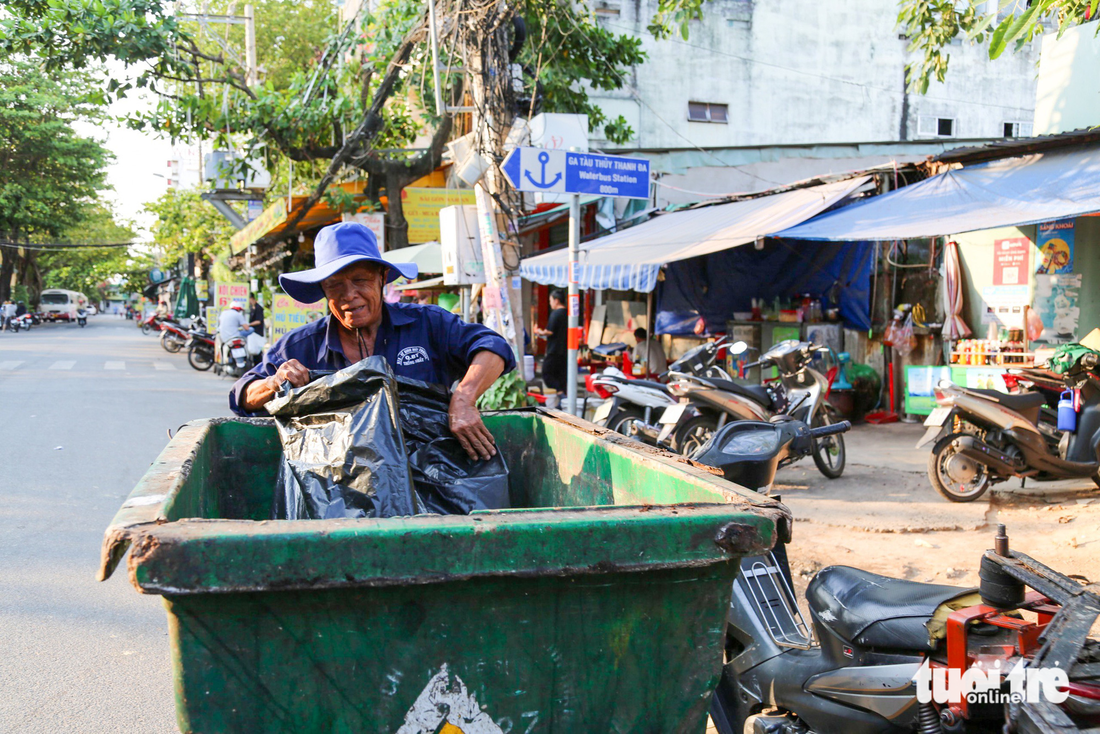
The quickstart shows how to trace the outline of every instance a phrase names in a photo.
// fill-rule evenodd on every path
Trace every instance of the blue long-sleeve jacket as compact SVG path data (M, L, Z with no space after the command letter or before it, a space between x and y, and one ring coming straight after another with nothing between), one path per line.
M397 375L450 387L453 382L463 377L477 351L488 350L505 360L505 374L517 366L513 352L505 339L487 327L462 321L459 317L436 306L409 304L384 304L382 321L375 340L374 353L384 357ZM343 352L333 318L329 316L290 331L269 349L262 362L244 375L233 385L229 397L230 410L239 415L256 415L241 408L247 384L275 374L280 364L294 358L309 369L339 370L351 365Z

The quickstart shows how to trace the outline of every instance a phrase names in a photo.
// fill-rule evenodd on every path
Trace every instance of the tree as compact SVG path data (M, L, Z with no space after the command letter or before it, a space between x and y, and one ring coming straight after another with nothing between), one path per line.
M45 288L62 288L80 291L95 299L104 300L109 284L119 284L129 291L138 290L147 282L147 273L153 266L152 260L148 255L140 253L135 247L95 247L80 246L39 250L33 265L37 273L37 283L31 284L32 300ZM91 207L83 222L63 232L60 239L76 243L124 243L134 241L135 235L131 224L120 224L106 205L100 203Z
M34 251L28 250L21 256L15 244L40 242L58 237L86 219L105 181L105 169L111 155L99 141L78 135L72 125L78 119L96 119L100 111L94 102L97 92L87 74L75 72L47 75L35 59L0 58L0 243L0 301L10 297L11 278L19 266L22 281L33 268Z
M227 146L234 141L245 150L302 162L330 161L313 200L318 199L333 180L368 173L371 197L377 199L383 188L389 193L391 240L399 247L407 238L399 193L403 186L440 165L444 144L454 135L454 117L436 108L423 0L389 0L335 32L308 67L293 71L261 58L271 75L259 86L246 85L247 71L231 51L240 31L233 27L217 38L182 16L171 15L169 2L157 0L66 0L47 3L13 0L6 19L0 19L0 51L40 50L54 68L79 67L112 55L134 66L130 80L112 80L105 88L109 95L121 94L133 86L152 88L162 96L159 106L132 123L179 137L197 135ZM513 89L508 66L485 72L495 75L515 114L539 111L586 112L593 127L602 127L607 138L622 143L633 134L623 117L610 120L588 99L590 91L621 88L627 71L645 58L637 38L612 34L600 27L585 6L573 3L520 0L510 7L479 0L439 0L443 63L452 67L465 49L453 45L461 37L504 37L515 48L510 59L521 70L522 90ZM702 0L661 0L655 26L667 29L699 16ZM443 75L444 99L458 104L466 95L461 75ZM266 19L261 14L289 4L269 1L257 5L258 24L287 26L282 18ZM207 3L209 13L226 12L227 3ZM419 137L421 150L409 150ZM512 22L513 12L523 23Z
M155 201L144 205L147 211L158 216L151 230L154 244L161 253L166 262L173 262L188 254L195 254L198 265L203 272L207 271L216 253L226 250L235 230L222 216L200 198L200 191L193 189L177 189L168 191Z
M907 79L910 89L925 93L933 79L944 82L951 57L943 49L956 38L964 38L973 43L988 44L989 58L996 59L1011 46L1017 52L1033 41L1048 28L1056 27L1059 35L1069 28L1095 19L1100 8L1100 0L1022 0L1001 2L998 12L985 13L986 3L971 0L961 3L951 0L901 0L898 24L910 41L909 50L920 54L920 60L907 66Z

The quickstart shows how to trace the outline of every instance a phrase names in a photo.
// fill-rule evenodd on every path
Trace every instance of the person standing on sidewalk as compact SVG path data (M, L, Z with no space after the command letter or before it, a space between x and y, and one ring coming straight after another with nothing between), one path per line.
M545 329L536 328L535 333L546 338L547 344L542 369L543 382L546 386L559 392L566 392L568 376L567 359L567 344L568 322L563 293L560 289L554 289L549 296L550 312Z
M260 337L265 335L264 327L265 309L259 303L254 293L249 295L249 318L247 326L251 327Z

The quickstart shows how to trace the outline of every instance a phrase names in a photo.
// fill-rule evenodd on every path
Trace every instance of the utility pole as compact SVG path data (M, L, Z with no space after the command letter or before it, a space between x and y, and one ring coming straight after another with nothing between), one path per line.
M506 222L496 209L494 198L505 192L498 166L490 165L483 178L475 187L479 226L486 278L483 299L488 325L508 340L519 364L523 358L521 290L516 285L517 275L507 270L504 262L501 235ZM509 113L506 119L500 119L501 100L492 99L492 91L486 85L485 79L498 77L508 68L487 69L482 44L492 48L492 39L477 37L476 24L470 23L466 43L461 44L467 51L464 67L468 72L467 79L473 98L472 124L477 154L489 161L498 160L503 144L502 130L510 130L514 114Z
M258 85L257 51L254 6L247 3L244 10L246 45L246 85L251 88Z

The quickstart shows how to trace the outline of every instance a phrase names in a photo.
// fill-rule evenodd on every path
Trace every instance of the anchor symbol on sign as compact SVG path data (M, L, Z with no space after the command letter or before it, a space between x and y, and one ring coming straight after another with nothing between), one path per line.
M548 182L546 180L546 166L550 159L550 154L544 151L539 153L537 157L541 165L541 181L536 181L531 175L530 170L525 170L524 174L531 184L540 188L548 188L553 186L561 179L562 175L560 171L555 175L554 179Z

